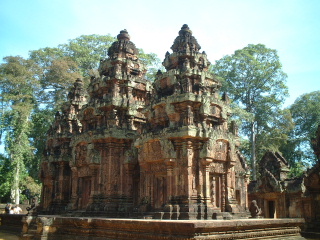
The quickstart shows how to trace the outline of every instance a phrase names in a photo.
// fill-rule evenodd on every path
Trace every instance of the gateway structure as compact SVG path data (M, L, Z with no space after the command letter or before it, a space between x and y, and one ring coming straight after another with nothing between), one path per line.
M40 211L51 214L64 213L89 216L126 217L141 217L146 216L161 219L211 219L239 217L246 217L247 199L248 169L238 150L237 128L234 123L227 122L230 115L229 99L226 94L218 93L221 85L217 78L208 71L210 63L205 52L200 52L200 46L187 25L183 25L171 48L173 53L166 52L163 64L165 72L158 71L153 83L145 79L146 68L138 58L138 50L132 42L126 30L122 30L108 52L108 57L100 62L99 77L92 77L89 87L86 91L80 79L76 81L68 96L68 101L62 111L56 114L54 122L48 134L47 147L41 170L43 187Z

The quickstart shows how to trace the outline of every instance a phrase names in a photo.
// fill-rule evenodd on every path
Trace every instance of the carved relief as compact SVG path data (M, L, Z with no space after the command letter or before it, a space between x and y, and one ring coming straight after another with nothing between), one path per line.
M153 162L155 163L150 163L149 173L159 173L166 174L167 169L166 165L162 162Z
M75 147L75 155L74 153L75 161L76 165L80 166L85 163L86 163L87 151L87 145L84 145L80 144Z
M157 161L164 158L161 150L161 146L160 141L154 141L150 142L146 142L143 146L142 150L140 151L141 155L141 159L144 161L150 162Z
M100 151L96 149L95 149L93 144L88 144L87 149L87 158L86 162L90 164L91 163L95 164L99 164L101 161Z
M209 167L209 172L213 173L217 173L221 174L226 172L226 167L225 163L218 162L214 162L210 164Z
M224 140L217 140L215 146L215 153L214 158L217 160L226 161L227 159L228 151L228 147L229 143Z
M221 107L217 105L211 105L211 112L210 110L211 115L212 115L217 118L221 118Z

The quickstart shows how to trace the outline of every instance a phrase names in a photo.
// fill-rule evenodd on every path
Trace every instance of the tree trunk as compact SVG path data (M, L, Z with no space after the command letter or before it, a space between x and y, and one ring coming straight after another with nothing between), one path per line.
M255 180L257 179L256 172L256 144L255 140L256 135L255 122L252 122L251 125L251 155L252 171L252 180L256 181Z
M13 182L11 192L11 198L14 204L19 204L20 202L20 194L19 183L20 175L19 177L20 172L20 168L18 163L14 171Z

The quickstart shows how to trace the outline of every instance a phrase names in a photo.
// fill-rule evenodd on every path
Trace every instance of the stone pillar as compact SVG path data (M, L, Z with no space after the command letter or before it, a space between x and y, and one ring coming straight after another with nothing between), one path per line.
M194 170L195 172L194 165L194 145L192 141L188 140L188 141L183 142L183 149L181 158L183 167L180 167L183 180L182 185L184 187L184 191L180 198L180 212L179 219L196 219L198 211L197 198L198 198L196 188L195 181L195 177Z
M201 159L201 162L203 174L203 183L202 190L203 188L203 193L204 211L203 218L206 219L212 219L213 214L214 210L214 206L211 201L211 181L213 181L213 179L210 179L210 176L209 167L213 160L208 158L203 158L205 159Z
M132 93L132 87L128 87L127 90L127 96L125 96L129 99L132 99L133 98Z
M119 95L120 89L118 81L115 80L113 88L113 91L112 96L114 97L118 97Z
M221 186L221 211L225 211L226 209L226 174L222 174L221 179L221 183L222 181Z
M72 209L77 209L77 204L78 206L77 201L79 196L78 195L78 190L77 192L78 186L78 172L76 167L73 167L71 168L72 174L71 173L72 179L72 188L71 192L72 190L71 199Z
M191 198L193 191L193 178L195 177L192 170L193 166L193 162L194 154L193 144L191 141L187 141L185 145L186 151L186 156L185 160L187 165L187 170L184 174L186 182L185 180L185 182L187 186L186 193L189 199Z
M124 164L125 174L125 183L124 181L125 187L123 191L124 194L129 197L132 197L133 178L133 176L134 164L130 163L126 163Z
M106 168L107 168L106 170L108 174L107 173L107 178L105 183L107 187L106 188L106 193L108 196L111 192L112 174L113 169L112 165L113 161L112 162L113 158L112 154L113 150L113 147L111 143L106 143L106 147L108 152L107 151Z
M91 189L91 193L90 195L91 197L97 194L98 194L98 190L99 186L98 181L98 169L96 165L89 165L89 167L91 170L92 174Z
M203 170L203 187L204 201L206 204L211 203L210 196L210 179L209 166L211 162L212 164L212 159L206 158L202 159L201 158L201 162Z
M58 162L56 167L58 171L58 176L56 176L58 181L58 189L57 194L55 200L59 200L57 201L61 202L63 198L63 188L66 186L63 186L64 174L64 166L65 166L64 162L60 161L62 162Z
M250 175L248 174L246 174L244 179L245 187L244 185L245 199L245 206L247 210L249 207L248 191L248 185L250 181Z
M167 159L166 158L165 163L167 167L167 197L168 197L167 201L170 202L171 198L173 195L173 166L175 162L175 160L173 159Z

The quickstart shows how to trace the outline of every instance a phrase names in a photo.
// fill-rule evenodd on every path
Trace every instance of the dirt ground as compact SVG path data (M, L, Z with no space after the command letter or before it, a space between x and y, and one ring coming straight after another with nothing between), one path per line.
M1 230L0 233L0 240L19 240L19 233L15 234L11 233Z

